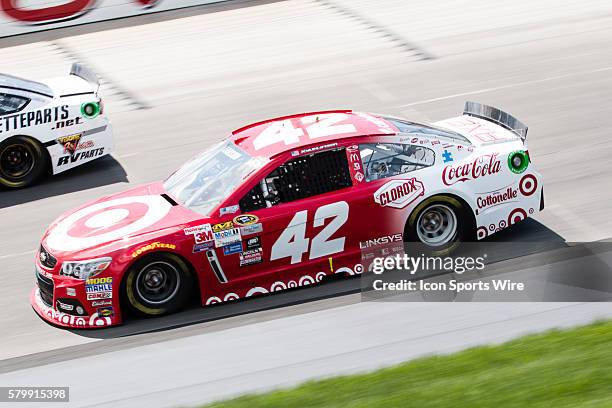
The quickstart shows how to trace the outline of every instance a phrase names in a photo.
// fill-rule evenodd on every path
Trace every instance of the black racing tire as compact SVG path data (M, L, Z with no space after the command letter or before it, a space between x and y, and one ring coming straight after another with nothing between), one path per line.
M127 307L128 312L141 316L159 316L173 313L184 307L193 294L194 284L194 276L191 269L183 259L176 255L168 253L159 253L146 256L134 263L128 270L122 282L122 304Z
M0 143L0 186L8 188L22 188L32 185L44 175L49 165L49 157L43 146L36 140L27 136L14 136Z
M440 195L431 197L425 200L416 207L407 220L404 232L404 242L418 243L423 250L436 255L448 254L454 252L461 243L473 240L474 230L473 216L463 203L454 197Z

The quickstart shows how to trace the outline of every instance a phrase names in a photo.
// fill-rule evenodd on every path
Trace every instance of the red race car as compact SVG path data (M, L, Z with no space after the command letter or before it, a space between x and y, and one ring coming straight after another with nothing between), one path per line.
M89 203L59 217L45 232L36 260L37 287L31 292L31 303L38 314L55 325L79 328L104 327L121 323L125 309L144 316L164 315L178 310L193 296L198 296L203 306L313 284L334 273L353 275L363 273L361 250L374 246L410 239L438 249L475 236L479 229L478 239L524 218L543 206L540 176L531 165L525 146L526 128L513 117L493 108L474 104L461 116L445 128L416 124L405 120L343 110L299 114L256 123L234 131L231 136L185 164L165 181L145 185ZM504 206L505 195L512 197Z

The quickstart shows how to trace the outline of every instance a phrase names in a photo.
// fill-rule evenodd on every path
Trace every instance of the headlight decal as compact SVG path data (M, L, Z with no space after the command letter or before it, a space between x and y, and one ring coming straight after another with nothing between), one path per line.
M66 261L62 263L60 274L65 276L69 276L78 279L84 280L97 275L108 268L113 258L106 257L97 259L81 261Z

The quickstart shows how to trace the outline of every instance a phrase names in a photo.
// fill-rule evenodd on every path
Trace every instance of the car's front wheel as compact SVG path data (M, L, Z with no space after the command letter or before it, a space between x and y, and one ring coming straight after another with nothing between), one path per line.
M44 173L47 166L48 157L42 146L36 141L26 136L17 136L9 139L0 144L0 185L9 188L20 188L28 186L37 181Z
M124 303L136 314L148 316L157 316L172 313L184 307L190 297L194 286L192 273L187 264L178 256L171 254L164 253L150 255L145 257L137 262L129 269L125 278L122 292Z
M408 242L415 242L423 244L426 249L437 252L450 252L461 242L469 240L469 236L470 226L468 220L467 211L461 203L455 198L443 196L429 198L419 205L413 212L409 218L406 227L404 235L404 240Z

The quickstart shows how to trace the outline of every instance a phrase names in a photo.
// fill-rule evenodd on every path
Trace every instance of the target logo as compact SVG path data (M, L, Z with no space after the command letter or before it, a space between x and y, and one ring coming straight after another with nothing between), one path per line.
M482 226L480 226L476 231L477 239L480 240L486 238L488 235L488 231L486 227Z
M523 196L531 196L536 192L537 188L537 180L535 176L531 174L527 174L520 179L519 186L519 190Z
M515 208L517 209L512 210L509 215L508 218L508 225L512 225L521 221L527 218L527 212L524 210L520 208Z
M116 199L95 204L77 211L60 221L51 231L47 238L46 243L50 249L58 251L77 251L107 242L116 240L145 229L153 225L165 217L172 206L160 196L135 196Z

